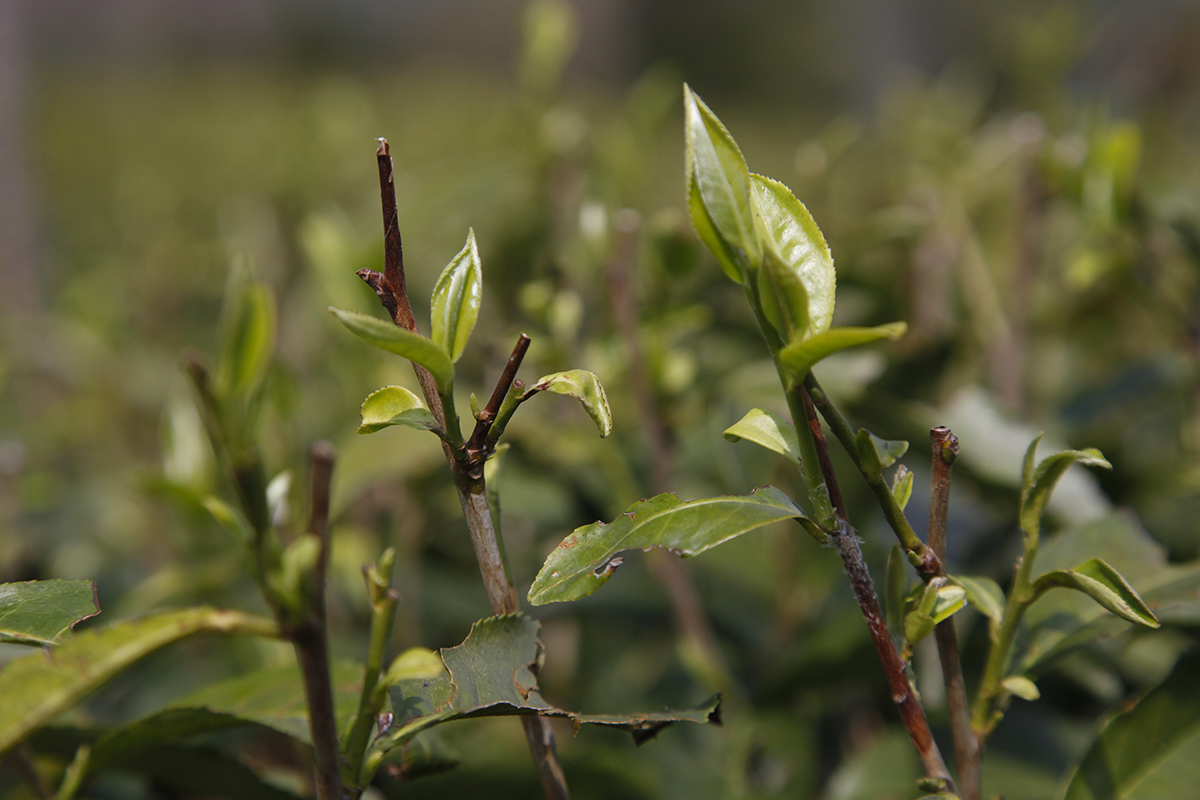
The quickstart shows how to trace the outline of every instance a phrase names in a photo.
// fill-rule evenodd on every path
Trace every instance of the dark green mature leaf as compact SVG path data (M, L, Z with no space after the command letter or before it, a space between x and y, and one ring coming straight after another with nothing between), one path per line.
M50 580L0 584L0 642L33 645L58 645L65 634L77 623L100 613L94 581Z
M727 441L736 442L745 439L784 456L796 464L800 463L799 446L795 429L781 416L765 409L755 408L750 411L738 422L724 431L723 436Z
M532 668L538 660L540 647L537 637L540 624L524 615L514 614L486 619L475 623L467 639L460 645L440 651L445 670L437 677L399 681L390 688L392 728L373 742L364 765L364 779L369 777L387 752L404 744L418 733L438 724L468 717L520 715L550 716L571 719L577 727L583 724L614 726L630 731L639 742L651 737L665 726L677 721L705 722L718 720L718 696L696 709L637 715L586 715L569 712L551 706L541 697Z
M57 648L8 662L0 673L0 733L0 753L5 752L55 716L74 705L116 674L150 653L167 645L201 633L278 636L278 629L272 620L235 611L198 607L152 615L138 620L118 622L109 627L84 631Z
M664 547L685 557L696 555L712 547L773 522L789 519L807 520L802 510L789 498L777 489L768 486L756 490L748 496L722 496L685 502L669 492L637 502L610 524L599 522L578 528L563 540L548 557L530 589L528 600L534 605L575 600L591 594L609 579L622 560L617 554L627 549Z
M1031 444L1025 459L1023 482L1021 496L1020 525L1028 535L1037 537L1040 527L1040 523L1054 487L1066 471L1076 462L1111 469L1111 465L1097 449L1071 450L1057 453L1045 459L1033 470L1032 465L1041 438L1040 434Z
M1042 575L1034 582L1033 589L1035 598L1055 587L1071 588L1085 593L1106 609L1131 622L1152 628L1158 628L1160 624L1154 614L1130 584L1112 567L1100 558L1093 558L1070 570L1055 570Z
M441 435L445 434L436 419L415 394L405 388L397 386L388 386L375 391L364 400L360 410L362 423L356 432L360 434L367 434L376 432L390 426L398 425L432 431Z
M1200 762L1200 658L1193 654L1180 660L1166 680L1139 700L1135 706L1110 719L1075 771L1062 796L1066 800L1173 800L1195 796Z
M330 311L352 332L360 338L380 348L406 358L424 367L433 377L440 393L445 394L451 392L454 376L453 362L448 352L432 340L399 327L386 321L366 314L329 307Z
M525 399L538 392L548 392L573 397L579 400L598 428L601 437L607 437L612 431L612 417L606 393L598 378L589 371L577 369L543 376L536 381L525 394Z
M480 259L473 229L470 228L465 246L445 268L439 277L432 294L431 307L431 339L449 353L452 361L458 360L468 341L479 314L482 294L482 273Z
M685 83L684 90L686 154L689 212L698 234L732 280L743 284L746 279L743 273L752 265L757 266L761 259L761 246L755 231L750 193L750 175L744 159L733 138L717 117Z
M816 363L829 356L846 349L886 339L895 340L903 336L907 329L906 322L895 322L870 328L848 327L831 328L802 341L789 344L780 351L780 360L798 379L802 379Z
M759 278L760 301L769 319L781 333L783 342L799 341L827 330L832 322L835 298L836 277L831 253L823 235L808 211L781 182L755 174L751 174L751 193L759 237L764 241L764 259Z
M219 386L226 396L245 396L256 390L266 373L274 350L275 338L275 313L273 300L269 288L259 280L232 288L233 296L228 297L222 314L221 327L222 350L218 375Z

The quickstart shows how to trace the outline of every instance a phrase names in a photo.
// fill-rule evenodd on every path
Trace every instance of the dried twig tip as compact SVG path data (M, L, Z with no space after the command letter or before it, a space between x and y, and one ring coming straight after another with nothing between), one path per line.
M380 143L377 149L377 156L386 157L390 155L389 146L385 137L380 137L376 140Z

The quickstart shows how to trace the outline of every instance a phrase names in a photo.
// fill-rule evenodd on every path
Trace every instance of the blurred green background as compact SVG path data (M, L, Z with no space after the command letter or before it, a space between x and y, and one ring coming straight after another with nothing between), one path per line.
M771 365L740 294L697 243L683 212L681 82L687 80L732 129L752 170L783 180L809 208L829 241L839 270L838 325L907 320L910 333L893 347L831 359L817 373L858 424L914 444L905 462L919 478L909 518L924 526L929 426L949 424L963 441L952 504L951 569L1004 578L1016 552L1015 500L1021 452L1040 429L1059 445L1101 447L1113 472L1070 475L1054 508L1063 529L1116 517L1179 562L1200 556L1200 144L1200 8L1190 2L902 3L893 0L488 2L91 2L4 0L0 19L0 580L95 578L105 620L196 602L261 609L237 544L199 502L222 486L179 364L187 347L215 357L223 295L247 279L266 281L275 297L279 330L262 437L271 471L297 470L315 438L338 445L332 606L338 655L361 656L368 613L358 569L387 545L399 548L397 647L455 645L488 607L436 439L405 428L356 437L360 400L383 384L416 385L408 365L357 343L323 310L330 304L379 314L377 300L353 272L383 263L374 139L391 141L410 289L422 324L434 278L474 227L484 266L484 314L460 366L460 390L486 397L519 331L534 337L523 377L579 366L596 372L608 388L617 430L603 441L576 405L542 400L509 428L514 447L502 482L503 524L520 595L548 551L567 532L667 488L687 497L774 485L796 492L795 476L765 453L727 443L720 433L753 405L783 410ZM592 714L691 705L719 687L728 693L725 728L675 727L640 749L616 733L560 730L562 758L577 797L912 797L916 769L836 557L783 528L753 535L685 564L729 674L724 679L680 638L662 572L635 555L600 594L569 607L541 607L547 699ZM1042 685L1042 702L1017 705L989 748L985 787L1012 800L1049 796L1066 765L1087 745L1096 714L1164 673L1194 638L1196 618L1186 616L1153 641L1127 633L1071 656ZM273 646L208 641L159 655L106 689L82 713L95 720L128 719L214 678L292 657ZM405 796L534 796L536 782L515 723L461 722L445 730L465 760L457 771L411 784ZM891 541L852 475L845 488L876 575ZM156 789L131 777L96 796L152 797ZM920 684L936 723L941 712L935 681ZM968 626L968 679L983 634ZM260 746L266 764L296 759Z

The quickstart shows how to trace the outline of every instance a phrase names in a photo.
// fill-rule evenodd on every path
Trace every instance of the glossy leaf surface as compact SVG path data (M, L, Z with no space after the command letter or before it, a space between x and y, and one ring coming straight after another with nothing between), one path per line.
M1093 558L1070 570L1054 570L1039 577L1034 583L1033 589L1036 595L1055 587L1071 588L1085 593L1102 606L1118 616L1131 622L1153 628L1159 627L1159 622L1145 602L1124 577L1102 559Z
M757 174L751 174L751 191L758 232L764 243L764 257L759 279L760 301L768 317L780 332L785 343L802 340L829 329L833 318L836 278L832 256L823 235L807 210L783 183ZM776 309L776 319L771 318L770 309Z
M329 307L330 311L352 332L360 338L382 349L404 357L424 367L433 377L440 393L448 393L453 385L454 370L453 363L447 351L432 340L399 327L382 319L357 312Z
M1200 761L1200 659L1194 655L1181 659L1167 679L1140 699L1133 707L1109 721L1080 763L1062 796L1067 800L1174 800L1195 795Z
M457 361L465 348L478 318L482 295L482 273L480 259L473 229L470 229L464 247L444 269L435 285L431 300L431 339L451 355L451 361Z
M727 441L736 442L745 439L784 456L797 465L801 462L797 434L791 424L778 414L761 408L755 408L750 411L738 422L724 431L723 436Z
M780 351L780 361L801 380L815 364L827 357L843 350L886 339L893 340L899 339L908 330L905 322L895 322L870 328L848 327L831 328L800 342L789 344Z
M213 633L270 636L278 635L273 620L238 612L200 607L157 614L132 621L118 622L109 627L82 632L59 647L8 662L0 673L0 694L5 700L0 706L0 754L6 751L58 714L74 705L116 674L147 655L167 645L201 633Z
M712 111L685 84L684 91L686 153L689 211L698 235L714 254L729 277L742 284L746 268L760 262L760 247L755 233L750 195L750 175L743 156L728 131Z
M94 581L47 580L16 583L0 584L0 642L42 646L59 644L65 635L76 623L97 615L100 611L96 598Z
M542 376L526 393L526 398L537 392L548 392L573 397L579 400L596 425L602 437L607 437L612 431L612 417L606 393L598 378L591 372L579 369Z
M618 727L632 732L636 740L644 740L675 721L706 722L716 718L718 701L716 696L698 709L633 715L586 715L569 712L551 706L542 698L532 668L538 659L540 648L537 638L540 623L519 614L484 619L475 623L467 639L460 645L439 651L445 668L438 676L397 682L389 691L393 726L371 746L372 751L380 755L405 743L418 733L440 723L469 717L531 714L567 718L576 725L595 724Z
M375 391L364 400L360 410L362 423L356 432L360 434L367 434L376 432L390 426L398 425L432 431L440 434L442 430L433 415L413 392L398 386L388 386Z
M747 496L722 496L685 502L669 492L640 501L610 523L599 522L578 528L563 540L548 557L530 589L529 602L534 605L575 600L591 594L609 579L622 560L617 554L628 549L658 547L667 548L685 557L697 555L712 547L773 522L789 519L805 519L804 513L791 499L773 487L764 487Z

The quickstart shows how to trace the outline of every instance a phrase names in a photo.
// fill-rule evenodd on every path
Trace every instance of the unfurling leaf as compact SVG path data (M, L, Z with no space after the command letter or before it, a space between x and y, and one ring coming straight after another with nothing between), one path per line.
M728 131L711 110L684 84L687 187L689 213L700 239L713 253L728 276L737 283L745 283L748 271L758 265L761 259L761 247L755 231L750 194L750 175L743 156Z
M914 476L904 465L900 465L895 475L891 491L896 500L899 509L903 512L912 495L914 480Z
M388 386L375 391L364 400L360 410L362 423L356 432L360 434L373 433L389 426L399 425L432 431L441 436L443 432L432 413L427 410L416 395L403 387L395 386Z
M364 762L363 781L367 783L386 753L406 743L418 733L440 723L467 717L520 715L538 715L570 719L577 727L588 723L628 729L639 743L676 721L719 722L718 696L696 709L632 715L581 715L550 706L541 696L533 668L539 659L538 622L522 615L514 614L477 621L463 644L440 650L439 673L396 682L390 689L392 722L390 727L373 743Z
M796 464L800 463L799 447L796 433L792 425L779 415L765 409L755 408L750 411L738 422L723 432L724 438L732 443L745 439L784 456Z
M1150 628L1157 628L1161 625L1156 617L1137 592L1117 571L1102 559L1093 558L1070 570L1054 570L1039 577L1033 584L1034 598L1039 597L1051 588L1058 587L1074 589L1086 593L1102 606L1123 619Z
M43 646L61 644L63 637L79 622L101 613L97 602L95 582L86 580L48 580L0 584L0 643L7 643Z
M897 340L908 330L905 322L896 322L870 328L848 327L831 328L815 335L806 340L789 344L780 351L780 360L784 366L791 370L797 380L802 380L812 367L824 358L846 349L885 339Z
M751 173L751 192L758 235L763 243L763 260L757 286L764 314L777 329L784 344L804 340L829 328L833 318L836 277L831 253L821 232L807 210L782 182Z
M598 522L578 528L563 540L548 557L530 589L528 600L534 605L575 600L591 594L608 580L620 560L620 551L638 548L664 547L685 557L699 554L712 547L773 522L789 519L808 521L803 512L791 499L773 487L764 487L747 496L725 496L684 501L672 494L662 494L636 503L611 523Z
M882 470L890 466L907 451L909 445L907 441L891 440L885 440L864 429L859 429L856 435L856 447L863 469L873 482L879 480Z
M248 398L260 385L266 373L274 350L275 328L275 313L273 300L269 288L260 281L244 283L234 280L222 311L221 328L221 356L218 368L218 387L224 397Z
M1110 464L1098 449L1072 450L1060 452L1046 458L1034 469L1033 465L1038 445L1042 438L1040 434L1031 444L1027 451L1024 463L1020 508L1020 524L1023 531L1029 536L1036 538L1039 534L1041 520L1053 489L1059 480L1074 463L1111 468Z
M585 370L571 370L564 372L556 373L539 378L525 394L523 399L531 396L537 392L547 392L570 396L579 400L595 423L602 437L607 437L612 431L612 419L607 397L602 385L594 374Z
M432 294L431 309L431 338L450 355L451 361L457 361L469 340L480 310L482 291L482 277L480 259L473 229L470 229L465 246L445 268L438 279Z
M427 369L434 379L440 394L449 394L453 386L454 372L453 362L445 349L430 339L370 315L329 307L330 311L353 333L365 341L389 352L402 356Z

